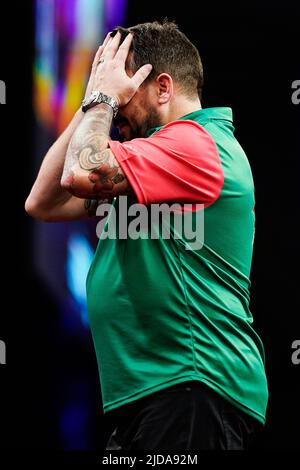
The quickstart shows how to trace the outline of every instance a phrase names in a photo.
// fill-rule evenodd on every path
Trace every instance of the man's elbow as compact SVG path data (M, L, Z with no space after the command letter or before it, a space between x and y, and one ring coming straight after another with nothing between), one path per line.
M30 196L29 195L25 202L25 211L26 211L28 215L37 220L43 221L46 222L50 220L48 211L44 211L36 201Z
M33 217L34 218L38 218L39 214L38 207L36 203L34 202L30 196L29 195L25 202L25 210L29 216Z

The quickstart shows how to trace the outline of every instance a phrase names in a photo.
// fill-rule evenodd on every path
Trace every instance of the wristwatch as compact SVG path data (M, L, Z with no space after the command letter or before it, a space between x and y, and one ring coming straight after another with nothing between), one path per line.
M85 98L82 102L82 106L81 108L83 112L85 112L89 109L99 104L104 103L105 103L112 107L113 111L113 117L115 117L118 111L118 104L116 100L112 97L102 93L103 92L97 91L93 91L89 97Z

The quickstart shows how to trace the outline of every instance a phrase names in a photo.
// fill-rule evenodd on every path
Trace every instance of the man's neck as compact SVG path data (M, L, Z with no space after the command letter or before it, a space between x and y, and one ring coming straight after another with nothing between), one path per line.
M169 109L169 111L165 117L165 124L172 121L179 119L181 117L191 113L200 110L198 109L202 109L200 100L198 98L194 100L187 100L187 98L183 97L177 97L173 102Z

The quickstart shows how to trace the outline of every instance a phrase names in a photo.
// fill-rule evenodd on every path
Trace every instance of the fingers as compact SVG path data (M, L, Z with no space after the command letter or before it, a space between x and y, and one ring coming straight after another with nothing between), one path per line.
M126 61L130 47L133 38L133 34L129 33L126 37L122 43L119 47L117 52L114 58L124 63Z
M103 43L99 48L96 54L93 64L98 65L101 56L105 53L105 60L112 59L116 59L121 62L125 63L130 47L133 37L131 33L127 35L121 45L120 44L121 35L118 31L115 36L112 38L109 32Z
M131 80L133 81L134 85L134 86L137 90L139 87L149 75L150 74L152 69L152 65L150 64L145 64L138 70L132 78Z
M104 41L102 45L103 47L104 49L106 45L111 39L112 41L111 33L110 31L106 36Z
M97 67L99 61L104 49L104 47L102 44L98 49L95 55L94 60L92 66L93 68Z
M107 44L112 40L111 33L110 31L106 36L102 44L103 45L100 45L95 55L93 62L93 67L97 67L97 66Z
M118 31L111 41L106 45L105 50L105 60L112 59L114 58L119 47L120 40L121 36L120 32Z

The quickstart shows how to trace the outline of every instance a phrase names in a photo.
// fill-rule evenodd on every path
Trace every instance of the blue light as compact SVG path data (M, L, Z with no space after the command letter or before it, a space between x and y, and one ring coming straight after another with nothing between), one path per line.
M89 423L89 412L87 406L83 403L79 401L69 401L65 406L62 412L60 422L60 428L64 444L64 448L68 450L86 450L88 447L88 440L87 431Z
M73 233L68 240L66 266L66 273L67 285L71 294L73 299L76 303L81 320L84 326L88 327L88 320L86 298L86 279L88 271L93 259L94 253L91 245L85 236L78 233Z

